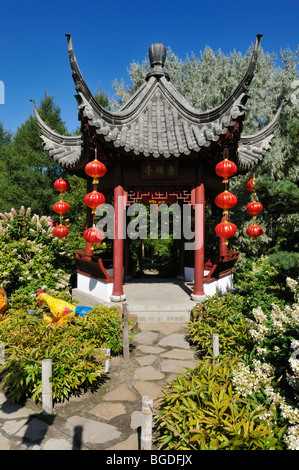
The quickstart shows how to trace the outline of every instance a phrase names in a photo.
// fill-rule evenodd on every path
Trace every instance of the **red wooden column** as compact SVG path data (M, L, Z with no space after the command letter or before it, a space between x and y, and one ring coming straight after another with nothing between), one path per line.
M112 294L109 299L116 302L123 301L127 298L125 297L123 289L123 274L124 242L125 204L125 193L122 184L122 170L121 163L117 160L115 167L114 199L114 230L113 253L113 287Z
M185 279L184 266L184 258L185 260L184 252L185 242L183 226L183 202L179 201L180 208L181 224L181 231L179 243L179 257L180 255L179 264L179 272L176 279L183 280Z
M194 261L194 285L193 292L191 295L191 299L198 302L205 300L204 283L204 219L205 197L205 190L203 182L203 172L202 165L199 161L197 168L196 180L195 195L195 238Z

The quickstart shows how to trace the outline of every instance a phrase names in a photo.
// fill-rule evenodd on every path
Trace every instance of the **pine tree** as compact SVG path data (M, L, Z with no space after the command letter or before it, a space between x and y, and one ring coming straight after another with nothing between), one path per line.
M0 212L10 211L12 207L17 210L22 206L31 207L32 211L40 215L50 215L53 203L57 197L53 188L53 183L55 179L63 175L64 171L55 163L48 153L43 151L40 136L40 130L34 117L31 114L28 119L18 128L12 139L6 140L6 143L1 146L5 148L1 155L0 201ZM38 110L43 120L54 130L62 134L67 134L67 130L65 125L60 116L60 108L54 104L54 98L46 93L44 97L41 101Z

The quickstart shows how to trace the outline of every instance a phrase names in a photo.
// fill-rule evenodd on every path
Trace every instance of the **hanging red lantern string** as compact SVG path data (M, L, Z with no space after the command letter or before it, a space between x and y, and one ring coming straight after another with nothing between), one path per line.
M225 191L219 194L215 199L215 204L219 207L223 209L223 214L227 214L229 209L233 208L237 203L237 197L228 191L226 189Z
M223 182L225 185L225 191L219 194L215 199L215 204L219 207L223 209L223 216L227 216L228 210L232 208L237 204L237 200L236 196L231 193L227 190L228 182L228 178L234 175L237 171L237 167L234 162L228 160L228 151L226 148L224 151L224 160L217 164L215 170L217 175L223 178ZM228 244L228 239L232 237L236 233L237 229L236 225L230 222L227 219L218 224L215 228L215 232L219 237L224 239L223 243L226 245Z
M246 209L249 214L253 216L253 218L254 224L250 226L246 229L246 233L251 237L252 237L253 241L256 241L257 237L261 236L263 233L263 228L258 225L255 223L256 217L258 214L262 212L263 208L262 204L254 199L256 199L256 194L255 185L256 179L254 174L253 178L248 181L246 185L246 189L252 193L252 197L253 201L247 204L247 205Z
M87 175L93 178L93 184L98 184L99 182L99 178L103 177L106 173L107 170L105 165L97 159L97 149L95 149L95 159L87 164L85 167L85 171Z
M85 195L84 200L85 205L92 209L92 222L93 226L91 228L87 228L82 235L87 243L91 244L91 250L93 250L96 243L101 243L105 236L103 232L95 227L95 216L96 208L105 203L105 198L103 194L97 191L97 184L99 183L99 179L105 175L107 170L105 165L97 159L97 148L95 148L95 156L94 160L88 163L85 167L85 171L87 175L93 178L93 191Z
M220 162L217 164L215 170L217 175L223 178L223 183L228 183L228 178L231 177L236 174L237 170L237 167L234 162L231 161L227 159L228 153L227 149L225 149L224 153L225 159Z
M252 237L255 242L257 238L258 237L263 234L263 228L258 225L254 224L250 226L246 229L246 233L251 237Z
M61 215L67 213L69 211L70 207L68 203L64 201L58 201L60 202L56 202L53 206L53 210L58 214Z
M253 216L253 219L255 219L258 214L262 212L263 208L262 204L261 203L254 200L247 205L246 209L249 214Z
M65 191L69 190L70 186L69 182L68 181L63 179L64 178L58 178L54 183L54 188L61 193L62 196Z
M95 214L96 208L101 205L105 203L105 198L103 194L98 192L96 190L92 192L85 195L84 200L84 204L85 202L86 206L92 209L92 214Z
M86 229L83 234L85 241L91 244L91 250L95 249L94 248L94 245L98 243L101 243L105 236L103 232L95 227L95 225L93 225L93 227Z
M59 242L62 242L62 238L66 237L69 233L69 229L65 226L61 224L53 228L53 235L58 238L59 238Z
M236 225L225 220L217 225L215 228L216 233L219 237L224 239L224 244L227 245L228 243L228 239L234 236L237 230L237 226Z
M252 192L253 197L255 197L256 191L254 187L256 180L256 179L254 176L252 179L247 182L246 187L247 190Z
M68 181L63 179L64 178L60 178L54 182L54 188L60 192L60 200L53 205L53 209L60 217L60 224L53 228L53 235L58 238L60 242L62 242L62 238L66 237L69 233L68 228L63 225L62 222L63 218L63 214L67 213L70 208L69 204L63 200L64 193L71 187Z

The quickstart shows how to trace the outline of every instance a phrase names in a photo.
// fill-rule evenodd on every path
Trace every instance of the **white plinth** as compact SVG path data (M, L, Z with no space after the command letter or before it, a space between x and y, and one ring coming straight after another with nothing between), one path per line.
M88 295L88 294L100 299L106 302L110 302L110 296L112 295L113 283L109 283L101 281L85 275L78 273L77 276L77 288L84 293Z
M204 282L204 291L206 296L211 296L217 293L221 294L225 294L233 289L233 273L223 277L210 283ZM194 268L185 267L185 280L188 282L194 282ZM203 275L206 275L210 272L207 270L205 270Z

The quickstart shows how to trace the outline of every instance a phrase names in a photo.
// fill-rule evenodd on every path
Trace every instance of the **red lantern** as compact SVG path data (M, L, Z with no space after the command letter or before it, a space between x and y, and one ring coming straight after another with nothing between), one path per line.
M103 177L106 173L107 170L104 164L99 161L98 161L96 157L93 161L88 163L85 168L85 171L87 175L93 178L93 184L98 184L99 182L99 178Z
M251 226L249 226L246 230L246 232L249 236L253 237L254 240L256 240L256 238L263 234L263 228L255 224Z
M236 196L226 190L225 191L219 194L215 199L215 204L219 207L225 210L223 211L227 214L227 210L235 206L237 202L237 200Z
M255 177L253 178L247 182L246 187L247 190L252 192L255 193L254 185L255 185L256 178Z
M83 234L83 236L86 242L91 243L91 245L98 244L96 243L101 243L105 236L103 232L95 227L94 225L93 227L85 230ZM91 246L91 250L92 249L95 247Z
M103 194L96 191L93 191L93 192L86 194L84 198L84 203L85 203L87 207L92 208L92 213L94 214L98 206L104 204L105 202L105 198Z
M61 224L53 228L53 234L54 236L59 238L60 239L59 241L61 241L62 238L66 237L69 233L69 229L65 226Z
M217 175L224 178L223 183L227 183L228 182L228 178L234 175L237 171L237 167L234 162L231 161L226 158L225 159L217 164L215 170Z
M60 178L54 182L54 188L58 191L62 192L62 193L70 189L70 185L68 181L61 178Z
M247 205L246 209L249 214L255 216L261 212L262 212L263 208L262 204L260 202L254 201L252 202L251 202Z
M53 210L60 215L65 214L70 208L69 204L63 201L58 201L60 202L56 202L53 206Z
M215 231L217 235L221 238L224 238L224 244L227 245L228 243L227 239L232 237L236 233L237 229L236 225L227 221L225 221L220 223L215 227Z

